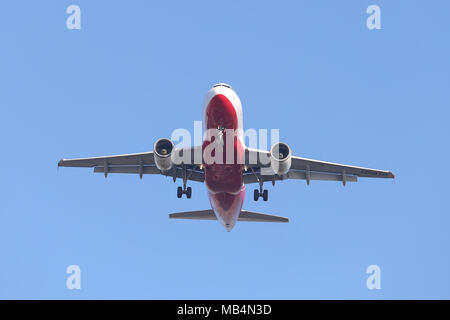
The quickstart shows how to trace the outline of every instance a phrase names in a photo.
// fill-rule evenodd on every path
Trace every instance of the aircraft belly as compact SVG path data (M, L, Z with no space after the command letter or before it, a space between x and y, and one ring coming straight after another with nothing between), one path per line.
M241 129L237 110L228 97L222 94L216 94L208 103L205 110L205 123L207 131L205 140L202 147L203 153L203 163L205 182L211 206L218 219L228 231L235 225L241 211L245 195L245 186L243 182L243 169L244 145L238 135L230 135L230 133L236 133L236 129ZM214 160L206 162L205 158ZM221 140L216 141L216 138ZM218 151L221 150L222 154Z
M239 193L235 194L224 192L216 193L212 193L208 190L208 196L213 210L217 218L223 225L227 230L231 230L234 226L240 214L244 200L245 196L245 185L243 185Z

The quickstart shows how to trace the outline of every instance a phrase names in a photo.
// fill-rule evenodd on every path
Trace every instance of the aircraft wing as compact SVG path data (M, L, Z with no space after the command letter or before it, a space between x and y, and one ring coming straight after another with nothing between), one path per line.
M168 171L161 171L156 167L153 152L146 152L142 153L126 154L119 155L95 157L71 159L63 159L58 162L58 167L85 167L94 168L94 173L104 173L105 177L110 173L138 174L141 178L145 174L159 174L171 177L175 180L178 178L183 178L186 173L187 180L200 182L204 182L204 173L202 169L200 169L199 165L195 165L193 160L189 163L182 163L179 165L175 165ZM195 148L187 148L183 149L183 152L190 152L194 153Z
M306 180L308 184L312 180L340 181L344 183L349 182L356 182L358 177L381 178L394 178L394 174L390 171L380 170L334 163L311 159L291 156L291 168L286 174L280 175L274 173L270 174L268 170L264 170L264 168L270 168L270 151L246 148L245 163L249 169L244 174L244 181L246 184L255 183L261 181L271 181L291 179L295 179Z

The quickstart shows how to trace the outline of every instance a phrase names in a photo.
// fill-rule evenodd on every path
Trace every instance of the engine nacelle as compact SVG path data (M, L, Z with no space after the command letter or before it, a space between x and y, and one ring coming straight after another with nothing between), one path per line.
M171 140L164 138L157 140L154 145L154 156L155 164L158 169L162 171L166 171L171 169L173 165L173 162L171 156L172 152L174 148L174 145Z
M271 163L272 170L277 174L281 175L285 174L290 170L291 164L291 149L287 144L279 142L281 143L274 144L271 149L270 153Z

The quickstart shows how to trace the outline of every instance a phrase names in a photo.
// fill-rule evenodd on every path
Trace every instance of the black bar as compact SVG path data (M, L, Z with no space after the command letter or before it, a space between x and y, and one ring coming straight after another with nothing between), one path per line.
M203 300L21 300L17 301L9 300L0 301L0 307L4 313L9 308L17 315L23 312L30 312L36 316L36 311L52 312L61 315L79 316L84 318L88 315L98 314L103 316L110 315L117 316L121 312L129 315L134 313L139 314L141 319L303 319L316 318L324 316L335 318L338 314L345 315L359 315L359 319L368 316L384 318L394 312L404 316L408 314L417 315L418 312L434 313L442 309L446 314L450 304L448 300L342 300Z

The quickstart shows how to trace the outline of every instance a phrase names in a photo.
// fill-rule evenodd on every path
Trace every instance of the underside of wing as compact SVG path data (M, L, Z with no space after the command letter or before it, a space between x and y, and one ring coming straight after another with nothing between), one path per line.
M295 179L305 180L309 183L312 180L340 181L344 183L349 182L356 182L358 177L381 178L394 178L394 174L390 171L380 170L354 166L322 161L292 156L290 169L285 174L277 174L263 169L270 168L271 164L269 151L246 148L245 163L248 169L244 174L244 181L246 184L270 181L274 182L278 180Z
M314 172L310 172L309 179L306 172L301 170L290 170L285 174L276 174L270 175L264 174L260 174L260 168L254 168L244 173L243 178L245 184L259 183L260 181L265 182L272 182L286 180L290 179L295 180L303 180L310 181L314 180L323 181L338 181L342 182L344 179L348 182L357 182L357 176L351 175L346 175L345 177L341 174L328 173Z
M96 157L83 158L69 159L63 159L59 161L58 166L61 167L88 167L105 166L105 164L109 166L120 165L138 165L140 162L144 165L155 165L153 152L145 152L143 153L125 154L119 155Z
M186 180L200 182L204 182L204 172L195 166L188 166L186 165L183 169L183 166L173 166L170 170L166 171L160 171L157 167L153 165L154 166L143 166L142 170L142 174L160 174L164 176L171 177L175 179L183 179L186 174ZM138 174L139 174L140 168L139 166L112 166L108 168L108 173ZM105 169L103 166L94 167L94 173L105 173Z
M381 178L394 178L394 174L390 171L381 170L362 167L353 166L322 161L305 158L297 157L292 157L292 162L291 169L296 170L301 170L313 172L320 172L337 174L341 174L343 173L360 177Z
M134 174L138 174L141 178L145 174L159 174L171 177L175 180L178 178L199 182L204 182L204 173L200 166L193 163L195 159L194 154L198 147L186 148L180 149L180 154L192 154L188 163L183 162L185 158L178 164L174 164L169 170L162 171L156 166L154 152L149 152L97 157L70 159L63 159L58 162L58 167L93 167L95 173L102 173L106 176L111 173Z

